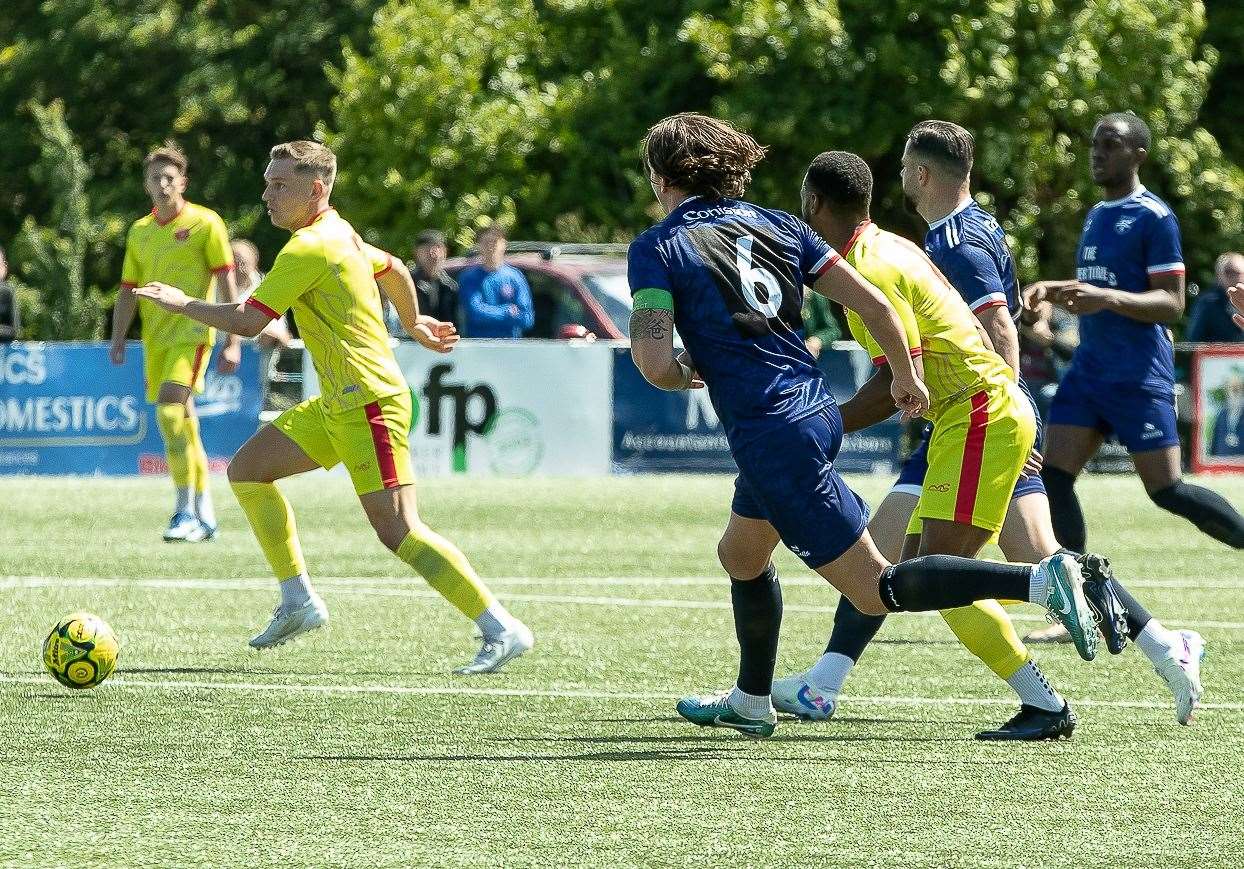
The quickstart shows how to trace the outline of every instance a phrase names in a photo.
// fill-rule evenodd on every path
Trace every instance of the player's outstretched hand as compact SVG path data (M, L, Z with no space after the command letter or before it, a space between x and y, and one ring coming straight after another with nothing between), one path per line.
M1021 296L1023 307L1029 310L1035 310L1040 303L1047 301L1056 301L1059 293L1067 287L1078 283L1073 280L1049 280L1036 282L1027 286L1022 289Z
M1237 326L1244 329L1244 283L1240 283L1228 289L1228 296L1231 303L1237 312L1233 314L1233 319Z
M111 345L109 354L112 365L123 365L125 361L126 349L124 341L120 342L115 342Z
M232 374L239 368L241 359L241 345L239 340L227 340L217 358L217 369L222 374Z
M134 294L140 297L145 298L170 311L177 312L186 307L191 298L179 288L157 282L153 282L134 289Z
M1112 296L1111 290L1082 283L1076 282L1059 290L1054 302L1069 312L1077 315L1097 313L1105 308L1109 303Z
M891 386L891 394L896 406L901 412L903 422L922 416L928 409L930 400L927 388L919 379L911 378L903 374L895 372Z
M414 330L410 332L412 338L426 348L438 353L449 353L461 338L454 324L438 320L421 314Z

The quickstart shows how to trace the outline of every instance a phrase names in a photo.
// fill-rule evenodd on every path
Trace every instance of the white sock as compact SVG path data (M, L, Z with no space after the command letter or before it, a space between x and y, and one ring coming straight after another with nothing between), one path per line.
M742 716L754 719L764 718L773 712L770 695L754 695L742 692L736 684L728 698L729 705Z
M204 524L214 528L218 524L214 510L213 501L209 490L206 489L200 492L196 492L194 499L195 512L200 521Z
M184 513L191 512L191 499L190 488L188 487L176 487L175 513Z
M1152 663L1156 664L1172 654L1179 642L1177 632L1165 628L1156 618L1152 618L1145 626L1137 637L1135 643Z
M1030 660L1006 680L1019 696L1022 703L1052 712L1060 712L1063 708L1066 702L1051 686L1034 662Z
M856 663L848 656L833 652L826 652L809 670L805 676L806 681L823 692L832 694L836 696L842 689L845 680Z
M515 620L501 604L493 603L483 613L474 620L485 639L492 639L509 630L514 624Z
M1033 565L1029 585L1029 601L1043 607L1047 605L1049 594L1049 579L1044 564L1050 560L1047 559L1039 564Z
M281 605L288 610L304 606L310 599L313 593L309 578L305 573L280 581Z

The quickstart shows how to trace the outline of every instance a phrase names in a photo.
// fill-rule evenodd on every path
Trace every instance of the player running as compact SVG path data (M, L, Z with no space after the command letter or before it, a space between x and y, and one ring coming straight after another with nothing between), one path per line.
M458 339L453 326L419 314L411 277L402 262L361 241L354 229L328 204L336 171L336 156L321 143L297 141L274 146L265 175L264 200L273 224L294 233L255 292L241 305L210 304L163 283L150 283L134 291L170 311L233 333L252 337L291 306L321 384L322 394L286 411L243 444L229 466L229 480L280 585L281 598L267 627L249 641L257 649L279 645L328 622L327 608L309 581L290 505L273 482L316 468L345 463L365 513L381 541L480 628L484 643L473 661L455 672L467 674L492 672L533 647L533 634L496 600L455 545L428 528L418 516L407 440L413 407L410 392L390 347L384 324L380 290L390 299L410 336L435 352L449 352Z
M1092 177L1107 197L1088 211L1079 243L1076 280L1039 282L1024 289L1026 307L1048 300L1080 316L1080 344L1051 404L1043 476L1048 493L1058 541L1071 549L1084 550L1088 534L1073 483L1096 451L1112 431L1128 450L1147 493L1155 504L1192 522L1207 535L1236 548L1244 548L1244 519L1221 494L1182 481L1174 396L1173 346L1167 325L1183 315L1185 275L1178 222L1169 206L1139 183L1139 169L1148 156L1152 136L1146 124L1133 113L1117 113L1104 116L1094 128L1090 157ZM1181 631L1177 653L1193 661L1204 653L1199 635ZM1129 619L1130 634L1146 652L1151 640L1135 620Z
M218 292L225 304L237 300L232 254L224 221L212 210L185 200L188 162L182 150L170 144L150 152L144 160L144 187L153 204L151 213L135 221L128 232L120 289L113 312L110 358L114 365L125 363L126 336L136 313L140 313L147 402L156 405L156 419L165 445L168 468L176 490L175 508L163 540L193 542L212 539L218 531L209 485L209 470L192 395L204 391L206 370L214 340L213 328L170 314L149 301L135 299L134 287L158 281L178 285L191 297L211 303ZM241 356L238 336L231 334L216 362L222 374L235 371Z
M926 122L912 130L905 153L903 175L906 194L933 224L925 244L941 269L910 243L867 222L873 177L858 156L837 151L820 155L809 168L802 190L806 219L829 243L841 246L848 261L899 306L910 306L922 338L926 363L938 353L955 376L936 383L928 377L931 392L963 390L970 377L988 394L1001 388L1021 398L1020 409L1041 427L1033 401L1016 377L1018 358L1007 364L973 334L978 326L971 311L1006 310L1008 302L1018 302L1013 263L1000 226L971 200L968 188L972 141L966 130L944 122ZM1057 553L1044 493L1035 474L1012 479L1010 488L984 472L1000 464L1023 464L1023 456L1008 455L992 429L994 416L977 416L979 427L936 425L910 460L870 524L895 552L974 555L999 531L1005 557L1015 561L1037 561ZM1021 711L1002 727L976 735L985 740L1034 740L1069 736L1076 722L1068 706L1031 659L999 604L992 601L942 613L960 641L1021 696ZM828 649L808 673L777 681L772 692L777 709L816 720L831 717L844 679L883 620L862 615L845 600L840 603ZM1176 716L1185 724L1200 696L1199 662L1183 662L1169 652L1156 662L1176 697ZM865 387L841 408L845 431L856 431L890 416L890 409L873 398L880 387ZM980 320L987 338L1018 356L1013 322L1009 315ZM1111 652L1121 651L1127 639L1121 612L1104 620ZM1087 559L1086 569L1109 576L1105 561ZM848 317L858 340L867 341L857 317ZM1116 582L1115 591L1124 603L1135 600ZM1150 632L1171 635L1154 619ZM975 511L958 510L971 499ZM953 516L947 500L954 496Z
M753 736L769 736L777 723L770 695L782 610L780 583L770 560L757 567L754 554L781 541L865 613L943 609L990 598L1028 600L1045 606L1066 622L1084 658L1093 659L1098 637L1085 591L1111 598L1110 582L1096 576L1086 582L1075 559L1062 553L1035 565L1016 565L932 555L893 565L880 555L866 529L866 507L832 467L842 438L842 419L801 336L800 310L804 283L859 314L893 371L888 396L907 416L926 412L930 396L920 378L920 344L881 292L864 280L800 219L739 200L764 151L751 137L718 120L690 113L665 118L649 131L642 148L654 193L668 216L631 243L627 268L635 305L631 326L632 356L645 379L667 391L706 385L740 470L729 524L717 551L729 576L740 662L738 681L731 691L678 701L679 714L696 724L732 728ZM1012 428L1025 453L1031 448L1033 421L1020 418ZM676 326L688 353L675 359L672 336Z

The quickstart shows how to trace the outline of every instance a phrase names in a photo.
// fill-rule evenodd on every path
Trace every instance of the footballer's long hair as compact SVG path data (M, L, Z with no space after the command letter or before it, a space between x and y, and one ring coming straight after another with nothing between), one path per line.
M751 169L762 160L767 150L748 135L727 122L700 114L688 112L667 117L651 127L642 143L645 167L673 186L690 193L715 198L737 198L743 195L751 180Z

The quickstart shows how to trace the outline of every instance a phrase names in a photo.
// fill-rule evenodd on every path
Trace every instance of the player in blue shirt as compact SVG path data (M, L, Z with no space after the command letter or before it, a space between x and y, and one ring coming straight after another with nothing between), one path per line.
M1188 519L1205 533L1235 548L1244 548L1244 519L1224 498L1210 490L1182 482L1174 398L1173 346L1167 324L1177 321L1184 312L1185 274L1178 221L1169 206L1140 183L1138 172L1148 155L1152 137L1146 124L1132 113L1103 116L1094 129L1091 148L1091 173L1107 198L1088 211L1079 243L1076 280L1040 282L1024 290L1027 306L1046 299L1080 316L1080 344L1051 404L1043 478L1048 491L1059 541L1071 549L1084 550L1087 534L1073 482L1112 431L1128 450L1148 494L1156 505Z
M1118 605L1110 583L1097 577L1085 582L1079 562L1064 553L1034 565L1015 565L931 555L892 565L878 551L866 529L866 507L832 467L842 440L842 419L803 338L800 315L804 284L857 312L884 351L892 371L892 398L905 415L918 416L929 407L918 358L910 357L904 326L881 292L864 280L800 219L739 200L764 151L751 137L716 119L690 113L665 118L650 130L642 147L653 191L668 217L635 239L628 252L628 269L635 307L631 324L632 358L646 380L660 389L677 390L706 386L739 468L734 508L717 552L729 577L740 656L739 680L731 691L679 700L678 713L698 725L729 727L754 736L770 736L776 723L770 693L782 612L780 585L771 561L758 576L749 571L749 554L781 541L865 613L941 609L990 598L1030 600L1049 607L1079 638L1081 655L1091 660L1098 639L1087 595L1100 596L1099 608ZM676 326L687 350L675 358L672 336Z
M480 263L464 269L458 276L459 293L464 314L464 333L467 338L520 338L534 326L534 308L529 286L521 271L503 262L506 245L505 232L499 224L494 224L480 233L477 244L481 259Z
M934 120L917 124L908 135L902 161L903 190L911 207L928 222L924 251L965 300L996 351L1019 376L1019 342L1014 320L1021 310L1015 263L1000 224L971 196L970 181L975 145L971 132L950 122ZM1069 707L1031 658L1000 605L993 601L942 613L959 640L1020 696L1021 710L1001 727L976 734L983 740L1038 740L1069 736L1076 723ZM778 710L817 720L833 717L844 682L884 620L861 613L844 597L836 612L833 631L824 654L807 672L775 681L772 693ZM904 464L899 478L870 519L869 530L883 555L894 561L921 543L923 551L976 555L972 535L904 540L925 480L929 430L927 426L920 446ZM1016 562L1035 562L1059 552L1046 495L1034 464L1031 472L1016 483L998 541L1006 559ZM1152 662L1175 696L1177 720L1189 720L1201 695L1199 660L1182 661L1179 636L1153 620L1150 635L1166 640L1150 647ZM843 410L847 432L860 425L848 404ZM1038 422L1036 449L1041 450L1040 417L1021 377L1018 384L1033 405ZM847 227L858 218L844 195L839 209L848 211ZM813 223L824 238L835 239L831 227ZM1131 595L1117 582L1115 590L1126 606ZM853 186L849 177L837 183L840 194ZM1146 625L1128 626L1133 637ZM1122 650L1122 633L1112 651ZM861 162L865 183L872 180Z

